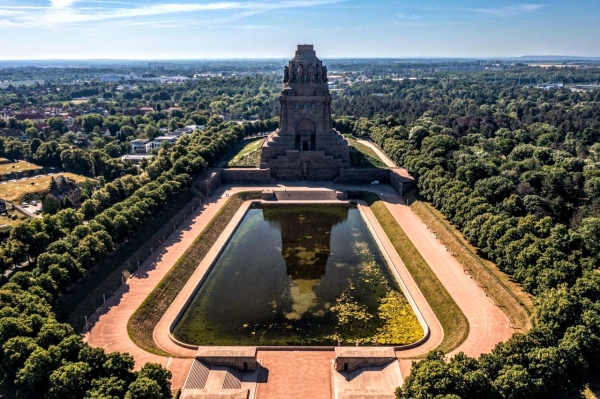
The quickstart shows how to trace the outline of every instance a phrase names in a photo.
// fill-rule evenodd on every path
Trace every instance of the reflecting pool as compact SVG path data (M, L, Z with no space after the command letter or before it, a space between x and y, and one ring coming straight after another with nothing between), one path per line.
M348 205L253 205L248 211L180 320L173 333L177 340L196 345L336 345L339 340L347 344L359 339L362 344L403 344L416 341L422 336L423 331L405 298L400 291L358 209Z

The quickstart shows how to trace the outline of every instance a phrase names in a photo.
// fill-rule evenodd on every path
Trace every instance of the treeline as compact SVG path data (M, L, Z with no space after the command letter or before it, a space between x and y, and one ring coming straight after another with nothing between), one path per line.
M30 106L49 106L60 107L66 112L86 107L88 105L105 107L111 115L123 114L123 110L130 108L151 107L158 111L163 111L176 105L184 109L192 108L198 111L207 111L214 114L228 114L234 119L268 119L278 115L278 97L282 76L271 75L209 77L204 77L177 84L150 82L128 82L113 83L91 82L61 84L61 83L31 86L14 87L0 91L0 108L17 109ZM76 105L70 101L83 97L90 97L89 103ZM135 87L123 89L120 86L129 84Z
M332 110L338 118L347 115L355 117L378 118L393 116L404 126L410 126L426 113L436 117L436 121L439 125L453 129L457 134L479 133L489 137L501 128L516 130L537 122L550 124L560 131L579 135L581 139L593 142L597 141L600 128L600 90L585 92L573 92L568 89L554 90L544 90L527 86L517 86L515 81L510 80L506 81L490 82L469 74L463 74L461 79L451 80L407 80L401 81L383 80L354 85L347 89L344 96L337 97L332 104ZM591 69L585 73L594 74L595 81L600 80L600 69Z
M596 190L600 173L600 163L595 154L597 144L591 144L574 132L562 131L551 125L536 123L517 130L502 128L488 134L464 132L447 123L446 116L428 112L407 129L394 117L374 120L342 118L336 124L357 134L369 135L391 158L417 178L419 193L445 214L481 252L535 296L535 327L526 334L518 334L478 360L459 354L447 362L441 352L433 353L416 365L397 394L398 398L527 398L568 397L579 394L600 365L600 276L597 272L600 256L600 192Z
M120 178L98 190L77 211L69 209L21 224L12 229L10 239L1 247L0 257L5 263L16 263L24 258L35 259L34 267L27 271L18 271L0 289L0 354L1 384L21 398L43 397L52 398L66 397L81 398L170 398L170 372L155 364L148 364L138 372L132 372L133 360L128 354L106 353L101 349L88 347L68 324L57 323L51 307L70 286L84 276L92 268L102 263L118 244L130 237L190 186L192 177L232 149L246 133L243 125L231 123L186 136L169 149L162 149L149 166L145 174ZM13 251L20 247L20 259Z

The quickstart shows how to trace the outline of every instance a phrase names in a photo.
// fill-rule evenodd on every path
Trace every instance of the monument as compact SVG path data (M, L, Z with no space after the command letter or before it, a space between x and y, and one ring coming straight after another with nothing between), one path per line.
M328 84L327 69L317 57L312 45L299 45L296 53L284 70L283 88L280 98L280 115L279 128L266 139L262 148L261 169L269 168L273 178L280 180L332 180L339 176L341 169L350 168L349 142L338 132L332 128L331 109L331 97Z

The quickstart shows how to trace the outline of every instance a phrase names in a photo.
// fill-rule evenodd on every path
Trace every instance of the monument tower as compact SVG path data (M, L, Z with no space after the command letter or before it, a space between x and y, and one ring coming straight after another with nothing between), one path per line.
M299 45L296 53L284 70L283 88L280 98L280 115L279 128L266 139L262 147L261 168L270 168L272 177L281 180L332 180L340 175L340 169L350 167L349 148L347 140L338 132L332 128L331 109L331 97L328 84L327 69L317 57L312 45Z

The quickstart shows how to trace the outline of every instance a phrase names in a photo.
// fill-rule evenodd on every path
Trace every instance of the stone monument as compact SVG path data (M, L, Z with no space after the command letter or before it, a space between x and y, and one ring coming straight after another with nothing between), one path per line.
M347 140L338 132L332 128L331 109L331 97L328 84L327 69L317 57L312 45L299 45L296 53L284 70L283 89L280 98L280 117L279 128L266 139L262 147L261 164L262 169L270 168L272 177L281 180L332 180L339 176L341 169L350 168L349 146Z

